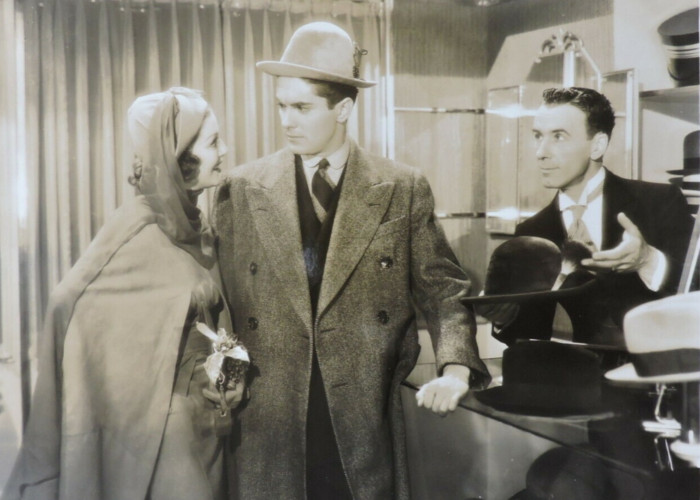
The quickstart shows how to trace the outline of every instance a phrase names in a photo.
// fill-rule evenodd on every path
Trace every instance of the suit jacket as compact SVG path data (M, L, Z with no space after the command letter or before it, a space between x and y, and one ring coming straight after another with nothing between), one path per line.
M249 350L256 374L250 382L251 398L240 414L240 444L236 452L237 474L234 480L242 499L305 498L305 433L313 348L317 354L339 451L352 493L357 498L408 498L408 486L399 384L414 367L419 350L413 302L421 308L434 343L439 371L449 362L470 366L478 385L488 383L488 372L478 356L473 313L458 302L469 290L469 282L457 262L433 213L433 199L426 179L415 170L367 153L352 142L328 249L316 311L313 315L302 247L293 154L287 149L233 170L217 192L214 217L222 282L232 310L236 331Z
M622 321L625 313L637 305L675 293L679 282L694 221L681 191L676 186L625 179L606 170L603 192L602 250L612 249L621 242L624 230L615 217L623 211L639 229L647 243L663 252L668 261L667 275L660 290L656 293L648 289L637 273L612 273L599 275L597 284L584 294L560 301L572 320L575 341L623 346ZM556 301L544 301L531 304L522 304L517 319L510 325L493 336L509 345L519 338L550 339L552 334L552 323ZM549 205L516 227L516 236L522 235L543 237L561 246L567 235L558 204L558 196Z

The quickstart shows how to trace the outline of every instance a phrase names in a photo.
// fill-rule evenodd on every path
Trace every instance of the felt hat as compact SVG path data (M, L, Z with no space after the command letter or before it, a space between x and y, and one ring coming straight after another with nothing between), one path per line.
M631 362L606 373L606 378L614 381L640 383L674 383L700 381L700 292L691 292L673 296L643 304L629 311L624 318L624 335Z
M603 412L602 385L603 373L598 356L591 351L581 346L549 341L525 341L517 342L504 350L502 361L503 384L474 393L479 401L496 409L520 414L546 416L585 415Z
M518 302L547 299L558 299L578 293L595 283L594 275L578 267L582 259L590 256L590 251L583 244L573 241L568 241L560 248L550 240L532 236L517 236L499 245L492 254L487 271L483 295L462 298L462 302L474 304L509 302Z
M534 460L526 474L526 489L511 497L510 500L618 500L624 498L645 498L645 487L641 480L597 456L594 451L567 447L556 447L547 451Z
M667 53L669 76L680 86L699 84L699 70L698 65L699 59L698 44L699 40L698 27L698 7L678 13L666 20L658 27L658 31Z
M686 177L700 174L700 130L699 130L688 133L684 138L683 145L683 169L668 170L667 173L674 175L683 175L685 181L692 181Z
M314 79L323 81L334 82L361 88L373 87L376 83L359 78L359 73L361 56L366 53L357 46L345 31L332 23L324 22L312 22L297 29L292 36L284 52L280 61L262 61L255 64L258 68L271 75Z

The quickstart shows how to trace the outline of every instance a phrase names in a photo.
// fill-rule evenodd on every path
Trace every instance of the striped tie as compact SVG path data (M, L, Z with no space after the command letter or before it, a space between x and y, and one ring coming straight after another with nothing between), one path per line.
M588 206L595 198L602 194L602 182L598 187L591 192L587 197L585 205L573 205L567 209L571 211L573 217L573 221L568 230L568 238L582 243L588 247L592 252L597 250L595 243L593 242L587 227L582 219L582 217Z
M335 185L335 183L331 180L327 171L330 166L328 160L324 158L318 163L316 171L312 179L312 192L314 196L326 213L329 210L333 196Z

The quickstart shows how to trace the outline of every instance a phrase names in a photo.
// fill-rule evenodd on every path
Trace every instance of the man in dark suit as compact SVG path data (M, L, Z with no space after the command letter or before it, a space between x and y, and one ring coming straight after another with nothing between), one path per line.
M516 227L516 235L536 236L548 239L561 246L568 237L583 242L592 252L592 257L581 262L598 274L597 284L583 295L560 300L571 320L574 341L624 346L621 328L623 315L636 305L676 293L693 224L685 199L678 188L670 185L623 179L603 167L603 156L608 146L615 119L613 109L606 97L592 89L571 87L544 90L543 102L534 119L533 132L537 145L537 159L543 185L558 191L549 205ZM479 312L494 323L493 337L509 345L519 338L551 339L556 302L545 300L536 302L485 307Z
M240 436L232 485L242 499L400 499L409 497L404 433L399 385L414 367L419 350L414 303L422 310L435 347L439 377L423 386L417 395L418 404L442 414L454 409L471 384L480 387L488 383L488 373L477 352L473 312L459 302L470 287L434 215L433 198L427 181L416 169L370 154L347 137L346 125L359 89L374 84L358 78L360 52L343 30L329 23L311 23L296 30L281 60L258 63L260 68L276 77L276 99L288 146L272 155L233 169L217 193L214 220L217 233L221 277L234 319L235 331L248 348L256 375L249 383L251 398L239 416Z

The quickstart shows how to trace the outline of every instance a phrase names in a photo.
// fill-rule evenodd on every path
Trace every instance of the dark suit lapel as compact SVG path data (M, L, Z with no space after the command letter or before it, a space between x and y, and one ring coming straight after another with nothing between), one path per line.
M263 178L257 186L247 186L246 192L252 211L254 224L264 244L264 249L279 279L279 283L300 317L308 327L312 328L312 316L307 277L303 257L295 178L294 158L290 151L285 150L275 157L267 169L267 176Z
M622 238L623 232L623 228L617 220L617 214L624 211L629 216L628 210L632 203L632 199L627 191L621 178L612 173L606 169L606 173L605 182L603 190L603 212L602 216L603 220L602 250L613 248L618 245Z
M373 237L389 205L394 187L394 182L381 180L371 169L365 156L355 143L351 143L351 148L329 245L318 304L318 318L340 290L361 258Z

